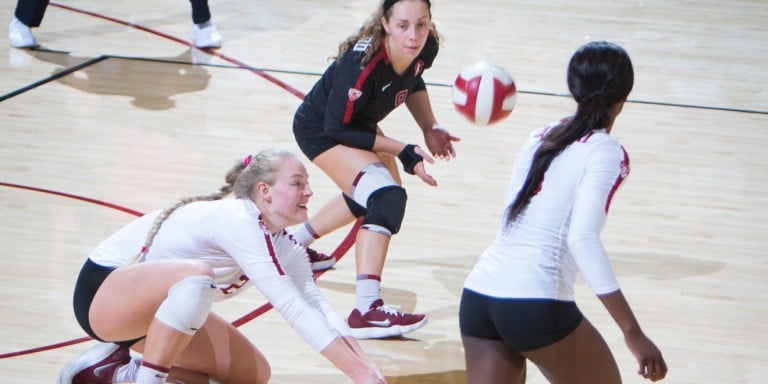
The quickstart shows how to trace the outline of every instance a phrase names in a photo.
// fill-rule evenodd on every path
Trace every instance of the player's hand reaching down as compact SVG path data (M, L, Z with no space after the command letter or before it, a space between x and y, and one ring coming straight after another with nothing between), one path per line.
M438 184L433 177L426 172L424 164L425 161L431 164L435 162L433 158L418 146L411 144L407 144L398 155L398 157L402 163L405 172L416 175L424 182L431 186L435 186Z
M668 368L660 350L645 334L641 333L633 336L628 336L625 340L628 347L639 363L638 369L638 374L654 382L661 380L666 376Z

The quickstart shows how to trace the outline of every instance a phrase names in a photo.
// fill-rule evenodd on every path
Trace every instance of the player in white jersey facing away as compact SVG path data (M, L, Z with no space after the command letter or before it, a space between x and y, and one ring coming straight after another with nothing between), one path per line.
M66 365L59 376L59 384L81 384L134 382L142 384L171 382L196 383L267 383L271 374L269 363L256 346L231 324L211 311L213 302L233 297L249 286L255 286L306 342L357 383L385 383L384 378L375 364L358 345L346 323L326 302L313 279L306 253L284 230L307 219L307 204L312 195L305 166L292 152L278 150L266 150L238 162L226 175L226 184L215 194L183 199L167 209L154 211L131 222L102 242L91 252L80 273L74 292L75 316L85 331L100 343ZM131 358L129 348L143 355ZM232 192L235 198L223 198Z
M551 383L621 383L621 377L617 364L607 344L597 330L581 313L574 302L573 289L575 274L579 271L622 331L627 345L638 361L640 375L653 381L664 379L668 369L660 351L644 333L619 287L600 239L611 198L629 171L629 159L622 146L609 134L633 86L634 74L630 58L623 48L608 42L591 42L579 48L570 59L567 75L568 87L578 106L575 114L532 133L517 155L508 190L503 220L495 240L481 255L465 281L459 312L460 327L465 353L468 383L524 383L526 375L526 360L533 362Z

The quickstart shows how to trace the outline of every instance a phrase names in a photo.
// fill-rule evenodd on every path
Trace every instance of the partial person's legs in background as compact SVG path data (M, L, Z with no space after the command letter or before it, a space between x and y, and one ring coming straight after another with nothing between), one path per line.
M211 13L207 0L190 0L192 11L192 18L193 22L192 33L192 44L198 48L220 48L222 44L222 38L212 21Z
M49 2L48 0L17 0L14 16L9 25L9 45L15 48L33 48L38 45L31 31L31 27L38 27L41 23Z

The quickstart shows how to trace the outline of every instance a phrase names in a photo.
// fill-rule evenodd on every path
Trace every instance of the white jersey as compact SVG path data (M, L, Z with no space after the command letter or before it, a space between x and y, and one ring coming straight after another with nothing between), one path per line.
M140 262L173 259L193 259L206 262L213 268L215 281L218 287L216 301L232 297L251 285L255 286L286 319L302 338L319 351L340 335L350 335L349 328L323 298L314 280L305 251L285 231L275 234L270 234L260 218L261 214L254 203L247 199L226 199L222 200L193 202L178 208L163 222L145 256ZM140 252L155 219L162 211L154 211L133 221L102 242L88 257L101 266L116 267L127 265Z
M595 130L565 148L551 163L538 190L511 226L505 228L504 219L495 240L481 255L465 282L465 287L479 293L498 298L540 298L573 301L573 288L576 272L580 271L594 292L599 295L615 291L619 288L600 238L612 196L629 172L629 159L622 146L604 130ZM562 122L558 122L532 133L517 155L505 202L505 209L513 201L524 183L534 155L544 134Z

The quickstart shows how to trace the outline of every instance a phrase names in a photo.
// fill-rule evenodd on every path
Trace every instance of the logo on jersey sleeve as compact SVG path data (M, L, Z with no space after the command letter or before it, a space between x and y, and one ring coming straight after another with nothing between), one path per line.
M423 60L418 60L420 61L417 61L414 67L414 76L419 76L424 70L425 64Z
M355 51L360 52L364 52L368 50L368 49L371 45L372 37L367 37L360 40L354 45L352 50Z
M354 88L350 88L348 92L348 97L350 101L354 101L358 99L362 96L362 91L359 90Z
M629 162L627 157L625 157L625 158L620 164L620 179L624 179L628 177L630 172Z

